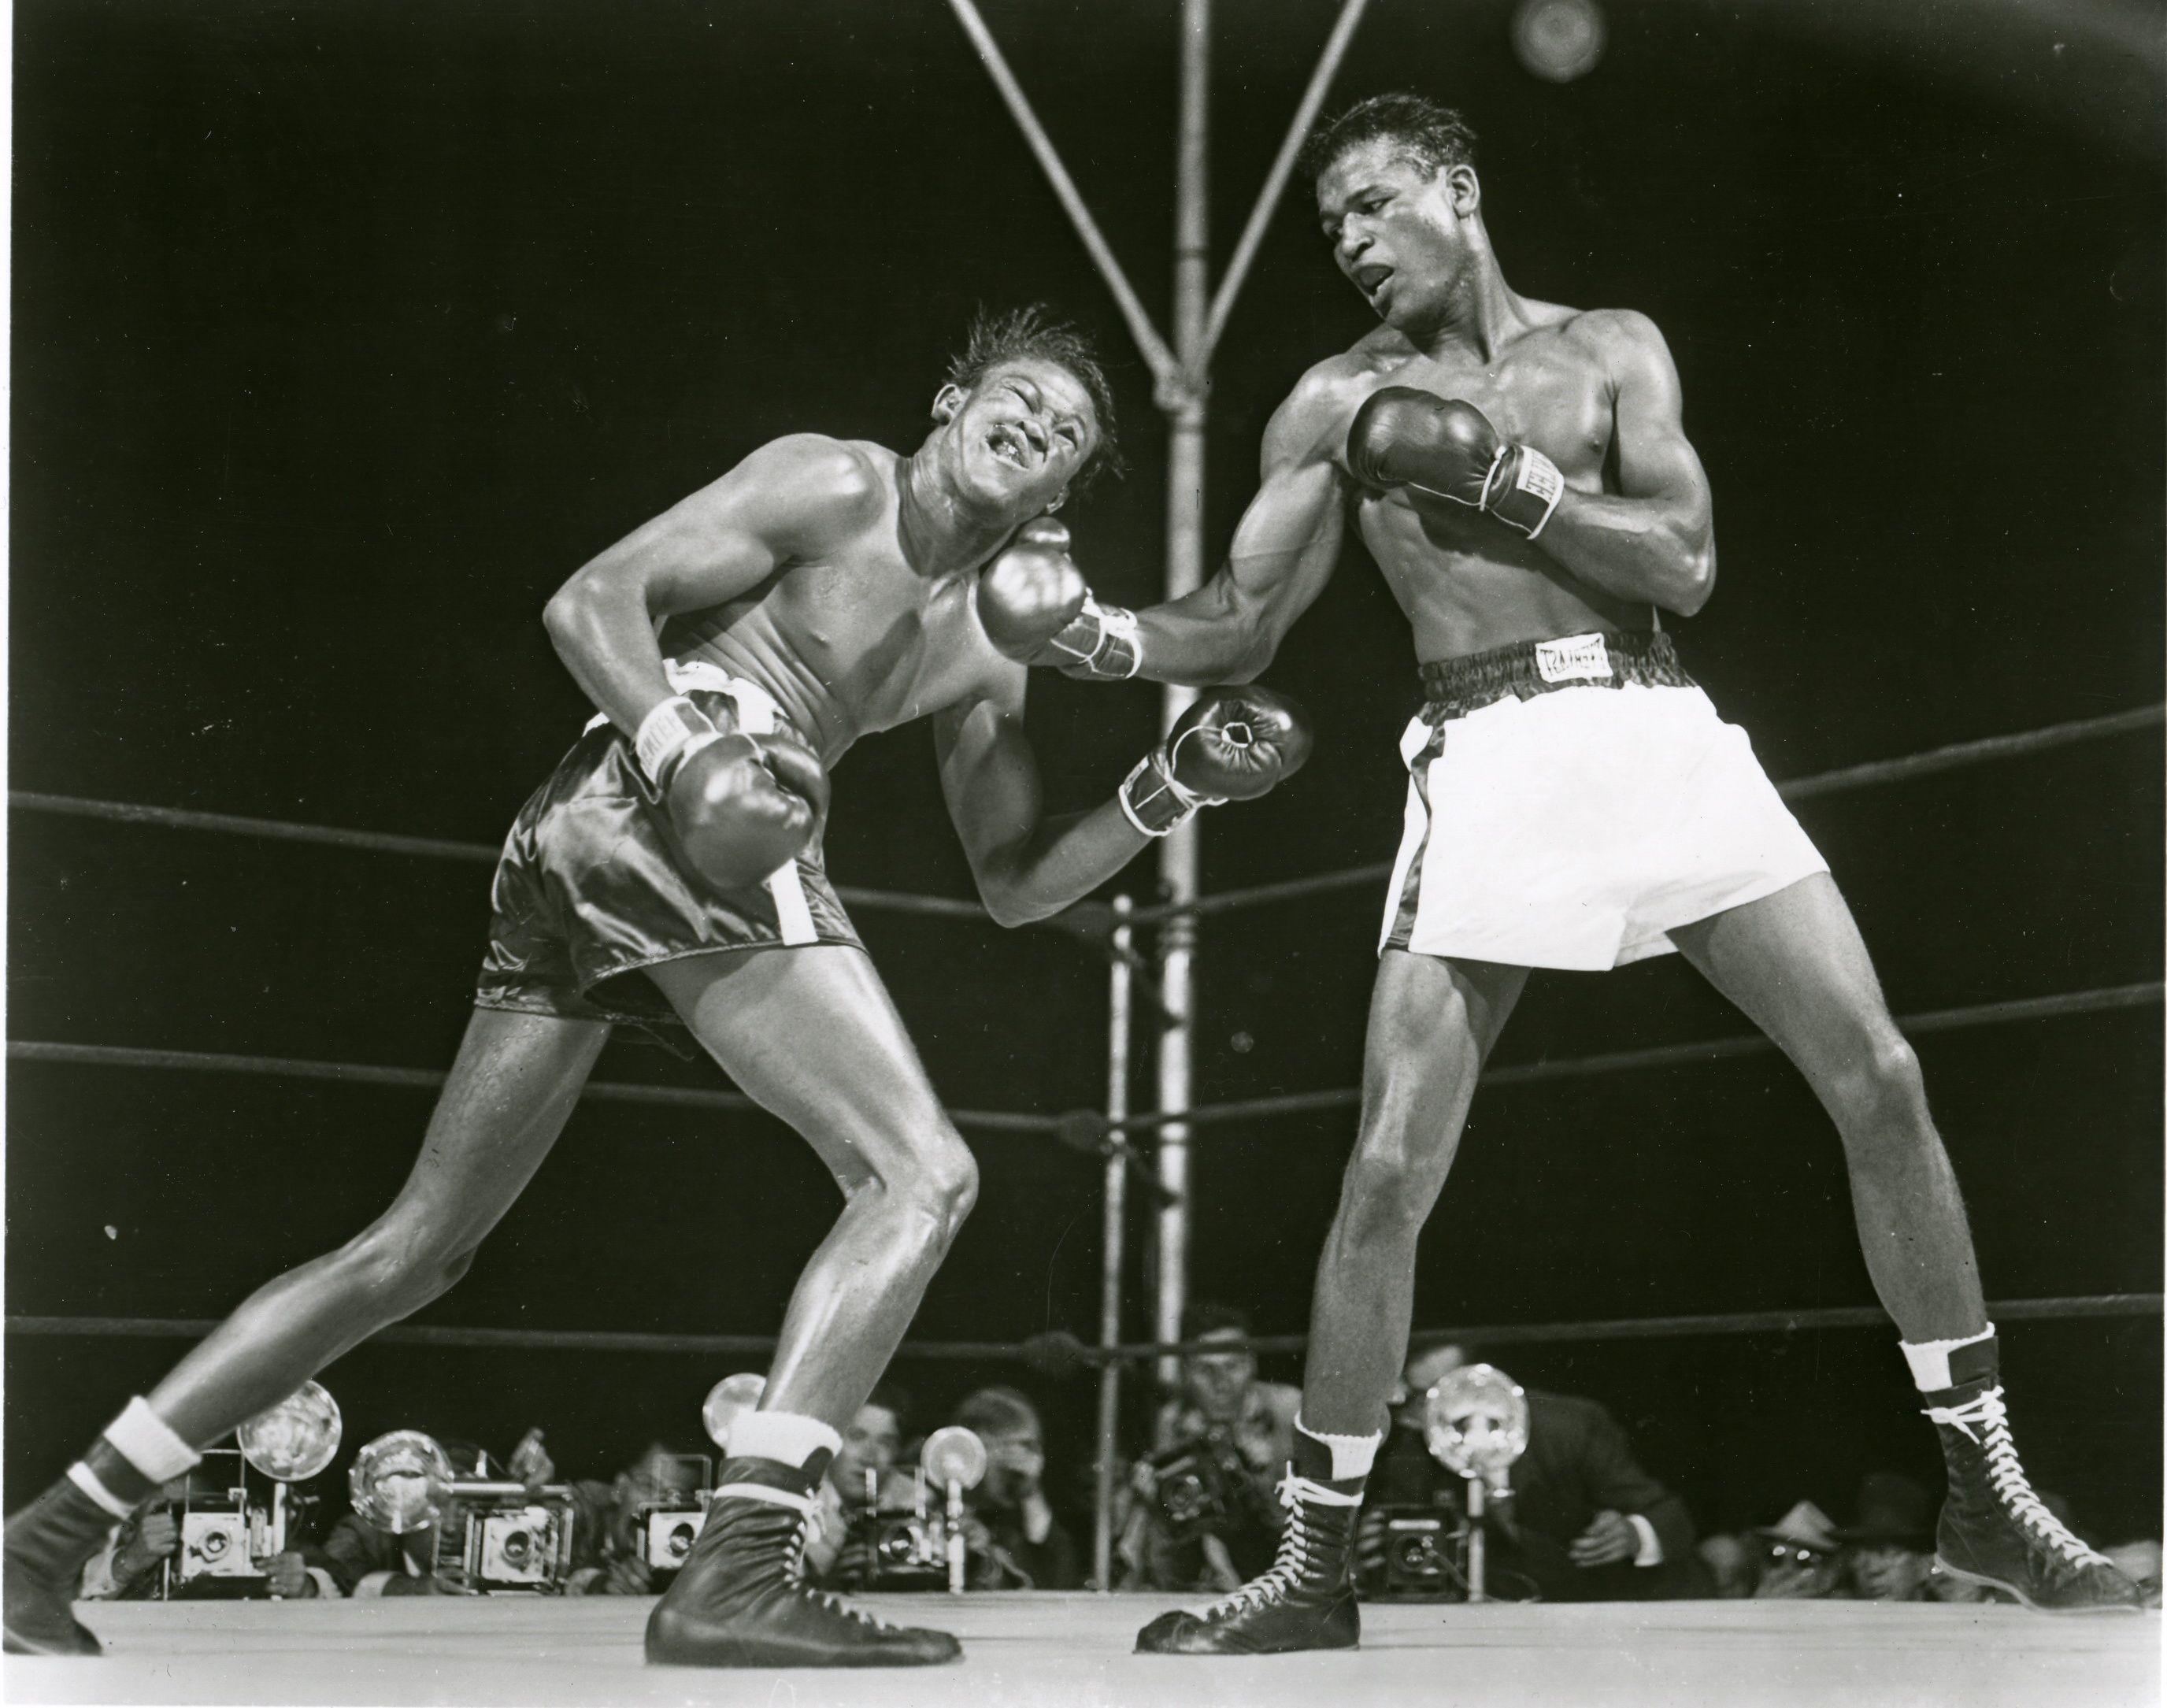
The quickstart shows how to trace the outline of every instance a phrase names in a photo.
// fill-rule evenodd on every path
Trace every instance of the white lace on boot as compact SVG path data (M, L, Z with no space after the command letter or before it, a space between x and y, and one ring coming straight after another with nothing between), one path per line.
M1279 1502L1290 1515L1282 1531L1274 1563L1265 1572L1195 1615L1207 1620L1224 1620L1284 1599L1299 1585L1311 1564L1311 1539L1306 1520L1304 1502L1311 1501L1327 1505L1359 1506L1363 1497L1345 1494L1289 1472L1275 1487Z
M1996 1387L1954 1407L1927 1407L1923 1413L1931 1422L1956 1429L1984 1450L1992 1488L1999 1502L2023 1528L2074 1565L2110 1564L2105 1557L2077 1538L2048 1509L2032 1488L2021 1465L2007 1423L2001 1388Z
M886 1633L899 1635L902 1629L880 1619L832 1593L809 1582L806 1576L806 1552L818 1509L817 1497L800 1509L800 1516L789 1541L785 1564L785 1578L797 1592L867 1627Z

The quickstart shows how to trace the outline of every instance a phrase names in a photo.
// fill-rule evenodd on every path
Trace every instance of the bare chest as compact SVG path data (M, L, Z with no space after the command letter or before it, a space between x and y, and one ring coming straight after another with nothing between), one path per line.
M859 734L886 729L931 712L956 698L978 674L987 643L975 612L975 574L929 577L915 573L893 544L884 541L837 555L832 561L793 565L764 602L765 613L797 670L819 686L840 720Z
M1489 364L1414 357L1396 369L1380 374L1375 384L1409 386L1466 401L1479 408L1507 442L1530 443L1548 455L1567 476L1599 477L1610 453L1614 423L1613 390L1608 374L1585 347L1555 333L1539 332L1522 337Z

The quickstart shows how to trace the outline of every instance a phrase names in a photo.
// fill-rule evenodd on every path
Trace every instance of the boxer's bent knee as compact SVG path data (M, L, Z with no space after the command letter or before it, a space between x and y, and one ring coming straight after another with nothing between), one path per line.
M951 1242L977 1201L979 1183L978 1166L970 1151L958 1140L914 1160L914 1165L891 1186L898 1201L933 1228L936 1240L944 1248Z
M943 1137L930 1143L921 1138L884 1145L879 1162L868 1161L841 1178L847 1201L874 1214L903 1217L925 1233L930 1243L946 1247L977 1201L980 1175L975 1159L962 1140L943 1122Z
M1819 1089L1847 1145L1878 1147L1907 1132L1923 1134L1930 1128L1922 1071L1914 1048L1892 1024L1863 1037L1822 1079Z
M480 1242L462 1232L430 1230L386 1221L371 1227L338 1254L337 1264L352 1286L388 1322L411 1314L441 1296L467 1275Z
M1343 1186L1340 1217L1345 1234L1358 1242L1406 1239L1419 1232L1434 1204L1449 1167L1453 1148L1449 1144L1422 1152L1407 1144L1404 1134L1375 1135L1365 1133L1351 1157Z

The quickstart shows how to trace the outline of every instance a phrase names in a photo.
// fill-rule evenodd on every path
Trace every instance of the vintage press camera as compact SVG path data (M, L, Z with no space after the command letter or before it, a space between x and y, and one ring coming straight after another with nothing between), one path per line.
M288 1495L288 1484L318 1475L336 1454L343 1430L340 1410L326 1389L311 1381L287 1399L243 1423L236 1434L236 1447L206 1451L202 1458L207 1481L230 1467L224 1487L202 1490L192 1485L179 1503L179 1551L166 1565L161 1588L167 1596L185 1584L191 1598L246 1598L264 1593L265 1573L258 1562L286 1551L289 1525L314 1500ZM259 1498L247 1478L252 1467L271 1483L268 1499Z
M1379 1598L1406 1601L1442 1601L1463 1599L1465 1587L1455 1559L1465 1541L1463 1529L1454 1513L1438 1508L1391 1506L1379 1509L1375 1515L1383 1531L1382 1564L1375 1579Z
M697 1486L692 1491L653 1490L653 1498L634 1508L634 1531L640 1553L656 1589L665 1588L682 1567L704 1524L713 1481L713 1463L702 1455L675 1456L680 1462L697 1466Z
M1251 1504L1248 1469L1229 1432L1216 1428L1194 1440L1165 1451L1145 1461L1152 1471L1156 1499L1167 1536L1176 1541L1188 1541L1206 1533L1222 1534Z
M948 1426L927 1437L914 1475L914 1508L908 1513L879 1511L878 1473L867 1471L866 1511L854 1524L854 1538L865 1541L865 1564L859 1587L891 1590L946 1589L960 1594L965 1586L967 1561L963 1525L963 1495L983 1479L988 1462L985 1447L975 1433L961 1426ZM930 1490L942 1494L940 1509L932 1509Z
M354 1512L373 1527L397 1536L436 1527L448 1515L455 1521L442 1527L437 1539L437 1560L460 1564L472 1589L490 1594L543 1594L559 1590L570 1574L575 1516L570 1488L553 1484L532 1492L520 1482L489 1477L487 1456L479 1456L476 1477L459 1477L441 1445L421 1431L393 1431L362 1448L349 1474Z

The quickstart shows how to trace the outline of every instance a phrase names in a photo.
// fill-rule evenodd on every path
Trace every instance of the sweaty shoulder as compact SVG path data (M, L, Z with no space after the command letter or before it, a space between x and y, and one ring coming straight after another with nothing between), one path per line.
M1375 387L1376 376L1393 365L1368 348L1367 340L1348 351L1319 362L1306 371L1274 413L1265 431L1262 456L1266 472L1294 464L1336 460L1349 421L1364 396Z
M1601 363L1614 383L1623 384L1629 379L1672 373L1672 361L1664 337L1651 318L1635 310L1603 309L1574 312L1564 326L1565 335L1589 351Z
M766 502L783 507L800 517L808 531L833 538L856 533L872 524L884 513L893 481L893 454L875 444L805 432L778 438L755 450L732 471L729 481L757 488Z

